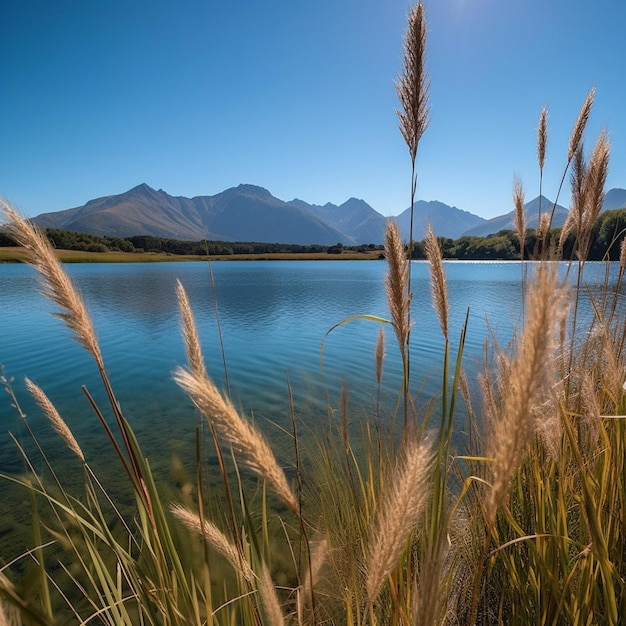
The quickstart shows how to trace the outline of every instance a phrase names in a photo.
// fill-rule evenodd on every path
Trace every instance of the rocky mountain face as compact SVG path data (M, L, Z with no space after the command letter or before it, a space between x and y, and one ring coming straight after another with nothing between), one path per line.
M124 193L91 200L83 206L61 211L42 214L32 219L37 225L100 235L119 236L147 235L184 240L258 241L276 243L333 245L340 242L345 245L378 244L383 243L386 220L395 219L399 224L403 238L408 241L410 226L410 208L394 218L384 217L363 200L351 198L339 206L331 203L320 206L297 199L287 202L274 197L269 191L259 186L243 184L212 196L174 197L162 190L155 190L144 183ZM429 223L438 236L456 239L462 236L483 236L507 229L514 229L514 211L488 220L441 202L420 200L414 204L413 237L416 241L423 239ZM543 196L526 203L525 208L527 228L536 228L540 212L551 212L554 203ZM603 209L626 208L626 189L608 190ZM553 226L562 226L567 214L567 208L555 205Z
M121 194L91 200L83 206L67 210L39 215L33 220L37 225L110 236L150 235L183 240L202 240L249 241L331 245L339 242L352 243L345 235L304 209L275 198L265 189L251 185L240 185L212 196L200 196L192 198L171 196L162 190L156 191L147 185L143 184Z

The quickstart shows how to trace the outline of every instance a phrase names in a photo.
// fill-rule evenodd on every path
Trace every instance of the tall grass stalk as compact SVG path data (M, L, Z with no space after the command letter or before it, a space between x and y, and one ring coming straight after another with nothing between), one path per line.
M413 233L414 209L417 186L417 173L416 164L419 142L429 123L429 108L428 104L429 78L425 68L426 46L426 23L423 3L420 1L410 8L407 21L407 27L404 40L403 70L396 83L396 90L401 107L398 111L399 127L408 149L411 161L410 218L408 252L409 263L406 287L406 295L410 303L411 297L411 268L410 264L413 254ZM410 376L410 341L411 313L409 308L407 321L408 329L405 345L402 349L405 363L405 380L404 425L408 423L408 383Z

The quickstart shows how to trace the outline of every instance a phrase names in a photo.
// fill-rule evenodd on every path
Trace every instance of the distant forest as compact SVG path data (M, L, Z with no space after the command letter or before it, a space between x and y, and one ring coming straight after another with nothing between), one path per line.
M227 255L285 253L295 254L304 253L340 254L344 251L363 252L379 252L379 256L383 258L383 245L370 243L354 246L346 246L339 243L333 246L248 242L203 241L184 241L145 235L126 237L111 237L47 228L45 233L54 247L60 249L94 252L151 252L178 255ZM505 230L485 237L464 236L458 239L440 238L439 242L444 258L464 260L520 260L520 248L517 234L513 231ZM619 260L620 246L626 232L626 209L602 212L593 230L589 260ZM532 258L537 241L536 233L532 229L527 231L524 255L525 259ZM565 242L563 258L568 259L574 256L575 233L570 233ZM426 259L422 242L414 242L412 259ZM10 237L0 231L0 247L11 247L17 245ZM561 230L557 228L550 231L549 242L558 242Z

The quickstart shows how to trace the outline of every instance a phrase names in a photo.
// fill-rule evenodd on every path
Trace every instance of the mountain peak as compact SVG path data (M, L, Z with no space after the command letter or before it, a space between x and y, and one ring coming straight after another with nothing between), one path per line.
M272 194L266 189L260 186L255 185L251 184L241 184L231 190L241 194L252 195L258 198L273 198Z
M139 192L143 193L150 192L154 192L155 190L147 184L146 183L142 183L130 189L127 193Z

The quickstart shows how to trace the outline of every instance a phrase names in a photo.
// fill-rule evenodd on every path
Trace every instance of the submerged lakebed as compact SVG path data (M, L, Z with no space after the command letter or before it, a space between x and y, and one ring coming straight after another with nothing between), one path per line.
M290 422L288 384L293 389L296 417L304 429L328 420L327 406L339 407L342 385L348 383L351 415L355 420L374 415L377 396L374 353L379 323L358 319L327 332L337 323L356 315L388 316L384 284L386 269L385 261L301 261L249 262L225 261L209 265L205 262L177 264L81 264L65 266L91 313L112 385L146 455L157 471L169 471L173 455L192 458L198 414L171 377L176 367L186 365L176 297L177 278L185 287L195 314L209 374L221 389L227 384L216 315L217 306L231 395L236 406L255 420L273 444L288 445ZM110 453L109 446L80 386L84 385L109 415L95 363L58 320L50 315L56 308L41 295L35 270L25 264L0 265L2 320L0 327L0 361L31 427L52 461L67 459L68 453L24 388L24 377L30 378L46 392L76 436L88 459L100 460ZM521 262L445 262L450 302L451 355L453 359L468 308L469 318L463 363L471 382L484 362L484 342L493 332L504 347L521 320ZM443 342L431 301L428 262L412 262L413 326L411 338L411 376L418 407L440 392ZM25 464L9 431L31 451L25 425L6 394L0 401L0 474L23 473ZM386 354L381 395L385 416L393 411L401 383L401 367L394 330L386 324ZM605 264L589 263L584 274L591 286L604 281ZM462 405L459 409L459 430L464 430ZM591 316L589 306L578 315Z

